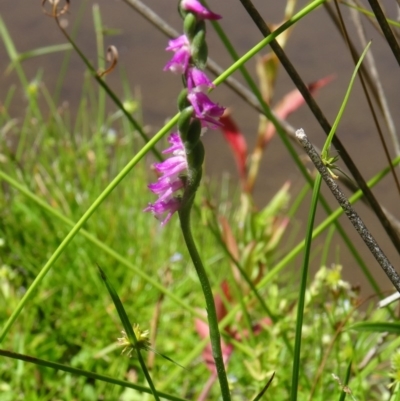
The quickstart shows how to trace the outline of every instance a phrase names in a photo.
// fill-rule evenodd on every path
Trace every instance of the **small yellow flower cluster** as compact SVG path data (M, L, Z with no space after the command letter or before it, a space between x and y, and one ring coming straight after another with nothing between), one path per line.
M122 355L127 351L126 356L131 357L133 351L138 349L147 350L150 348L149 331L147 330L141 331L138 324L133 324L133 330L137 340L136 344L132 344L129 339L125 331L121 332L124 337L118 338L118 342L119 342L121 346L125 346L121 353Z

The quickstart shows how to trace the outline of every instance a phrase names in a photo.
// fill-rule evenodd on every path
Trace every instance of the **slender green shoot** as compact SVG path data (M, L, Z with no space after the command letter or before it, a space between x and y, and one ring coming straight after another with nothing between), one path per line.
M122 332L127 336L123 345L130 350L135 350L141 367L153 395L156 401L160 400L149 372L142 356L141 350L147 350L149 345L148 337L145 335L142 336L137 325L136 331L133 327L128 317L121 301L117 293L107 278L103 270L98 266L101 277L106 286L116 308L122 324L126 332Z
M309 263L312 239L313 228L318 202L319 193L321 185L322 179L320 175L318 175L315 181L310 207L309 215L306 229L304 253L304 257L302 266L300 286L297 307L297 313L294 350L292 373L292 380L290 396L290 401L297 401L298 389L299 375L302 370L300 358L301 348L302 332L304 312L305 298L307 283Z

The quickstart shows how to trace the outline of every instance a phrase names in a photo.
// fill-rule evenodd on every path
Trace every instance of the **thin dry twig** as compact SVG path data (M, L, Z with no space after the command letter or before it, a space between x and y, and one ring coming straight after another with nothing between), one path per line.
M98 71L97 75L101 78L102 77L112 72L115 68L118 62L118 51L116 47L112 45L110 46L109 46L107 50L106 57L107 62L109 62L109 66L106 70L102 71Z
M364 242L387 276L398 292L400 292L400 277L382 250L357 213L353 208L336 182L332 178L326 167L308 139L303 129L296 130L296 136L329 188L343 210Z
M59 8L60 0L42 0L42 8L44 13L49 16L55 18L57 18L64 14L68 12L70 4L70 0L64 0L65 3L63 7ZM49 12L46 8L46 3L48 2L51 6L51 11Z

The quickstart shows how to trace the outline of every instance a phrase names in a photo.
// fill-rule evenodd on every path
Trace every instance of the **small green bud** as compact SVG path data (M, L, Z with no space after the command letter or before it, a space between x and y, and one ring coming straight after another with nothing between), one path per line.
M201 168L204 160L204 154L205 156L204 150L204 146L201 141L198 141L196 145L187 153L188 164L189 168L192 168L197 169Z
M185 148L187 149L188 153L196 146L200 139L201 133L201 124L200 120L196 119L194 119L190 124L190 125L187 130L187 139L185 143Z
M190 106L190 102L187 100L188 92L187 88L184 88L180 93L178 96L178 110L181 111L187 107Z
M121 354L126 353L127 357L131 357L134 350L142 349L143 350L147 350L150 348L149 331L147 330L141 330L138 324L134 324L133 329L136 339L136 344L131 343L125 331L122 331L122 337L118 339L119 344L124 347Z
M182 9L181 4L182 0L180 0L178 4L178 11L182 19L184 19L187 13L187 11Z
M193 116L193 108L194 107L190 106L182 110L181 111L178 121L178 130L182 139L184 143L187 141L190 128L191 124L191 120Z
M205 30L199 30L195 35L191 43L191 51L192 59L196 66L201 69L205 68L207 61L208 53L208 49L207 44L205 38Z
M192 41L194 37L197 30L196 27L197 29L198 22L196 16L192 13L187 13L184 19L183 27L185 35L186 35L190 42L191 41Z
M196 191L201 179L202 175L202 166L204 159L205 154L204 147L201 141L198 141L195 147L187 154L188 166L188 182L189 186L192 191Z

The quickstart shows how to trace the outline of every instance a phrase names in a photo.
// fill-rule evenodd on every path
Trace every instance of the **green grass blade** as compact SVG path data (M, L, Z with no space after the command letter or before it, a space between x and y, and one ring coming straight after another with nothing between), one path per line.
M102 71L105 69L105 60L104 45L103 28L99 5L94 3L93 8L93 18L96 37L97 57L97 61L99 70ZM105 120L105 93L99 86L98 99L97 122L97 126L98 136L100 139L100 134L103 123ZM101 147L99 145L98 149L99 151Z
M8 55L14 68L15 68L21 83L26 92L29 84L29 83L19 61L19 54L14 44L10 35L2 18L0 16L0 35L2 39Z
M110 295L116 308L122 324L124 325L125 332L128 337L130 342L129 347L132 347L136 352L140 365L155 399L155 400L159 401L159 398L153 382L149 372L142 356L141 351L140 339L138 339L133 328L132 324L131 324L121 301L117 293L107 278L103 270L98 266L99 271L102 279L105 284Z
M71 44L67 43L63 43L65 44L62 44L46 46L32 50L23 53L19 53L18 60L21 61L32 58L50 54L58 52L62 52L67 51L72 49L72 48Z
M393 394L391 398L390 397L390 401L400 401L400 382L397 382L394 388Z
M346 375L345 379L344 384L345 387L343 388L340 396L339 401L344 401L348 392L345 391L345 388L348 384L350 380L351 370L352 366L352 362L350 362L348 366L346 371Z
M395 334L399 334L400 332L400 323L384 322L360 322L352 325L347 328L347 330L365 331L370 332L375 332L380 333L387 332Z
M302 330L304 313L305 299L305 295L307 287L307 282L309 262L312 239L313 228L318 201L318 200L322 179L318 173L314 186L310 208L306 231L304 252L304 256L301 275L301 280L298 299L296 324L295 341L292 374L292 381L290 397L290 401L296 401L298 393L297 394L299 378L301 368L300 358L301 348Z
M131 324L125 310L119 297L117 293L107 278L103 270L98 265L98 271L99 269L101 279L103 280L115 306L119 316L122 324L129 339L132 345L136 347L138 346L138 340L134 332Z
M5 357L27 362L40 366L71 373L75 375L86 377L90 379L97 380L127 388L131 388L141 392L151 394L151 390L144 386L127 381L120 380L107 376L84 370L72 367L62 364L37 358L0 349L0 355ZM162 392L158 392L158 396L164 399L175 401L188 401L188 400L178 397Z
M356 77L358 73L359 68L364 60L366 54L370 47L372 42L369 42L365 48L358 61L351 77L349 85L346 92L342 103L337 116L334 123L328 136L321 152L321 157L323 161L327 156L327 154L331 145L332 140L337 128L348 102L353 86Z
M253 401L259 401L263 396L269 387L272 382L273 379L275 375L275 373L274 371L271 377L268 381L267 383L259 394L255 397Z
M29 82L19 60L20 56L15 46L4 22L0 15L0 36L2 39L8 55L10 59L12 64L16 71L25 93L29 100L29 107L32 111L36 118L40 121L42 121L41 113L38 105L34 96L31 95L29 89Z
M376 21L376 17L374 13L358 6L353 4L350 4L344 1L340 2L344 5L345 5L350 8L352 8L367 16L374 18ZM387 18L386 19L387 23L397 28L400 28L400 22Z

